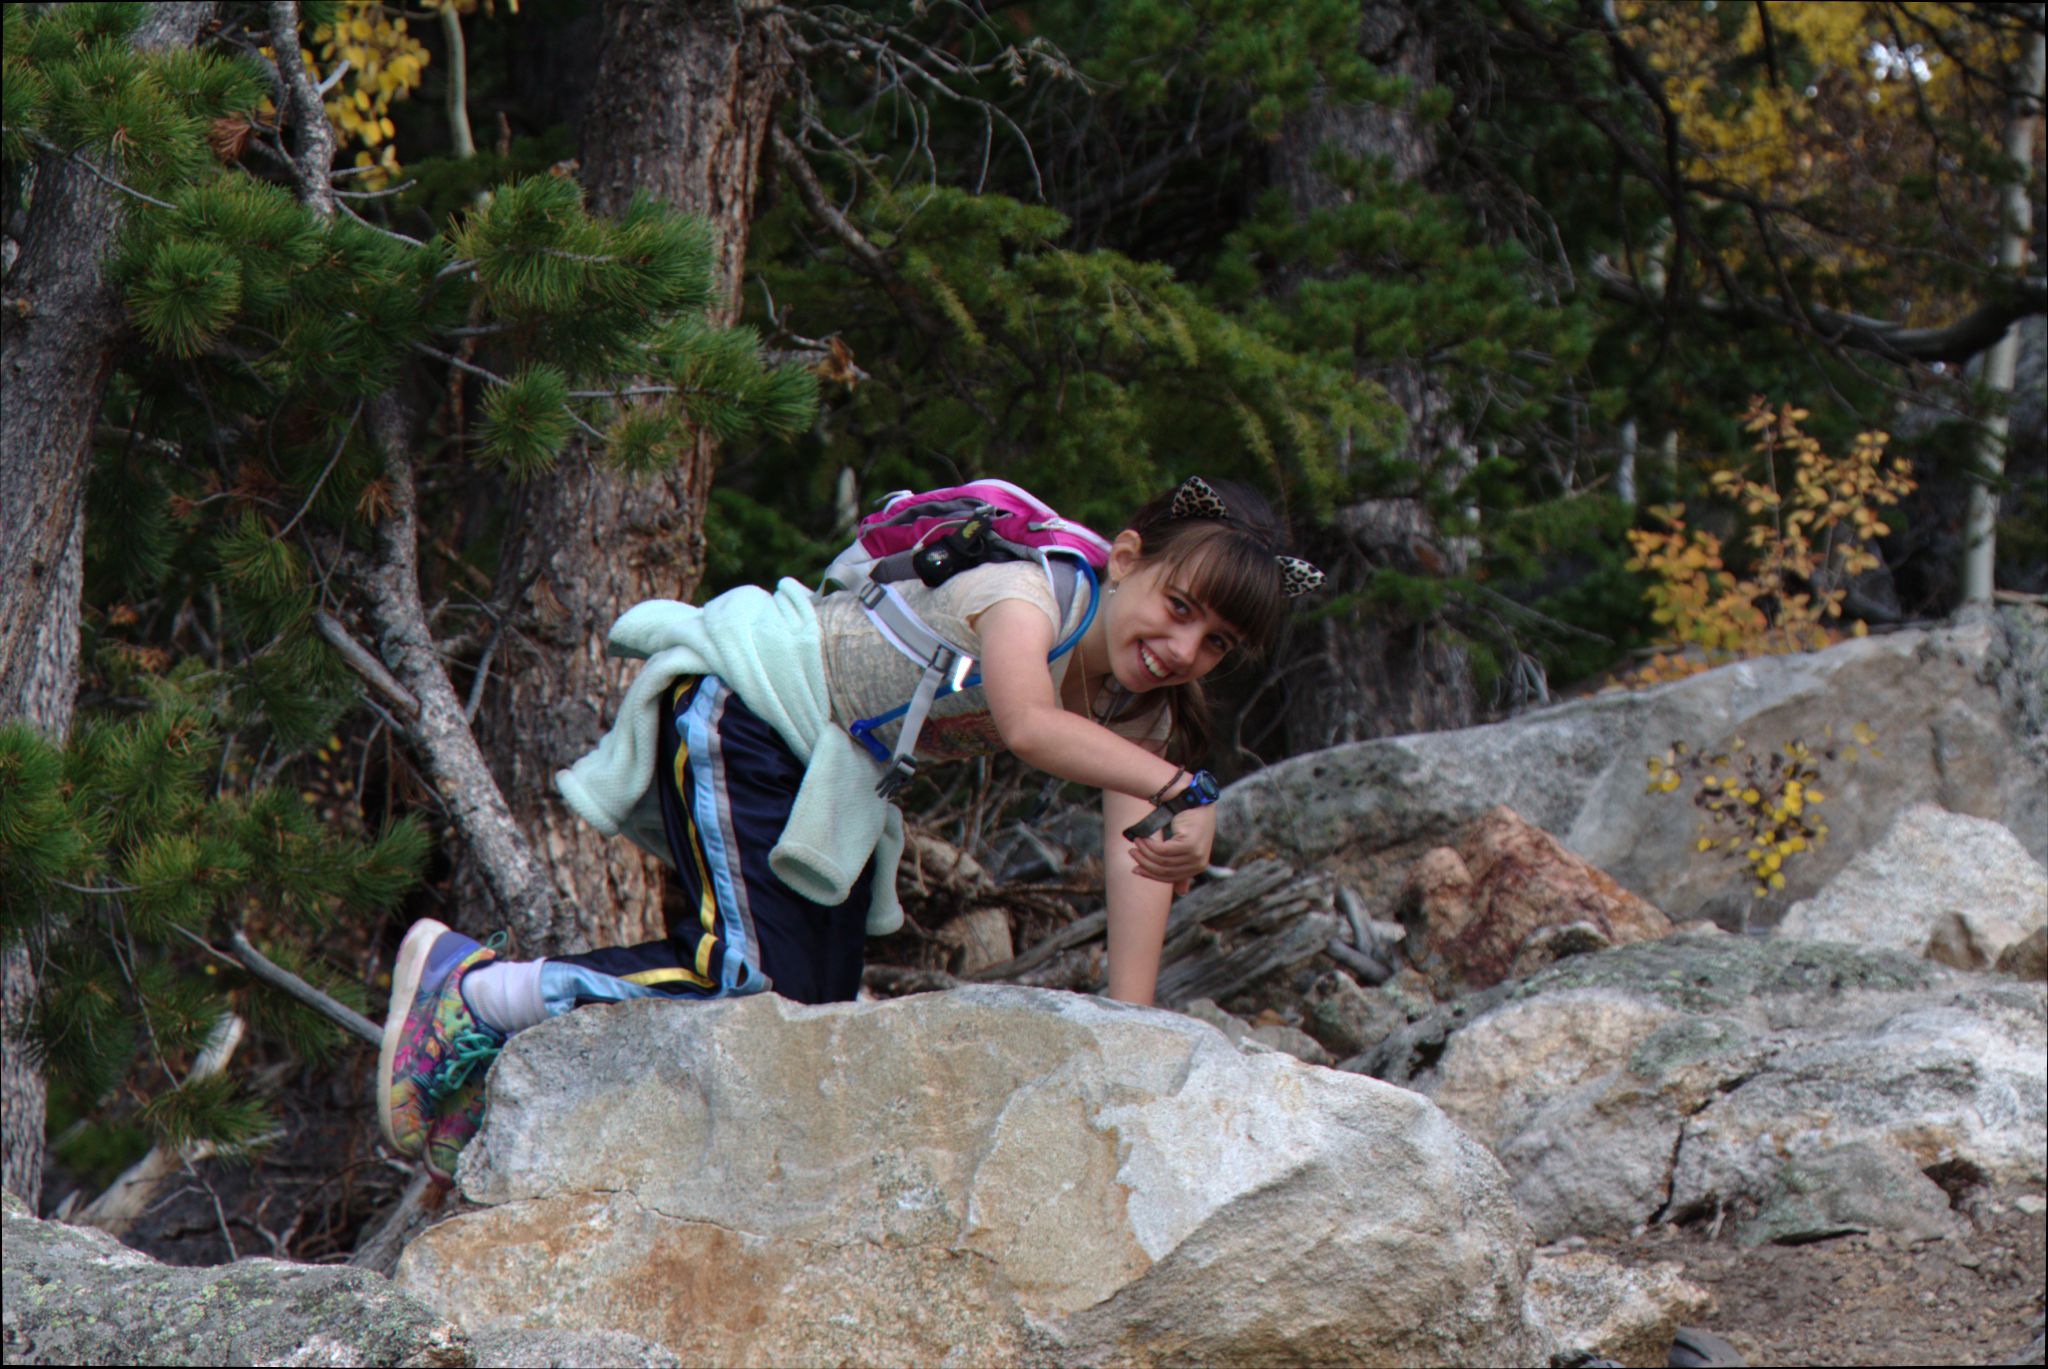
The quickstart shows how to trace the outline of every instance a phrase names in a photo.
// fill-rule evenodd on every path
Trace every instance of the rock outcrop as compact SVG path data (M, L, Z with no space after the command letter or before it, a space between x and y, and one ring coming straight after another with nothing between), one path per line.
M252 1365L339 1366L373 1364L485 1369L600 1363L658 1369L679 1364L674 1354L637 1337L610 1331L554 1332L504 1328L469 1337L425 1301L394 1288L390 1280L369 1271L253 1258L215 1267L171 1267L129 1248L101 1230L36 1219L15 1195L5 1194L4 1207L4 1359L9 1365Z
M1838 944L1695 933L1573 958L1528 978L1438 1008L1351 1065L1422 1090L1497 1154L1514 1178L1515 1197L1540 1240L1623 1231L1653 1220L1733 1221L1739 1240L1801 1240L1853 1230L1885 1229L1934 1236L1954 1229L1953 1201L1978 1183L2042 1183L2048 1172L2048 1004L2040 987L1949 971L1921 959Z
M805 1007L769 996L716 1004L637 1003L581 1010L517 1036L493 1069L491 1112L458 1173L465 1195L486 1207L437 1225L406 1249L397 1279L473 1332L496 1326L618 1328L665 1343L692 1363L1517 1363L1543 1358L1522 1306L1529 1247L1499 1164L1424 1098L1370 1079L1312 1067L1178 1015L1046 991L983 987L877 1003Z
M1791 906L1776 931L1799 939L1840 941L1922 955L1962 970L1992 968L2006 950L2048 924L2048 872L2004 825L1917 803L1903 811L1880 843L1855 858L1816 897Z
M1667 936L1672 925L1659 910L1619 886L1612 878L1566 851L1553 837L1523 820L1508 807L1494 807L1474 823L1457 846L1431 850L1411 869L1397 909L1407 930L1406 951L1411 962L1428 976L1439 994L1494 985L1508 977L1526 974L1566 955Z
M1535 1255L1527 1287L1531 1319L1543 1328L1553 1344L1552 1363L1570 1364L1597 1357L1626 1366L1666 1366L1676 1332L1686 1323L1703 1317L1713 1307L1712 1295L1684 1278L1681 1265L1662 1261L1646 1268L1632 1268L1593 1252L1544 1250Z
M1697 811L1679 795L1645 796L1645 762L1678 739L1705 750L1725 750L1738 735L1752 747L1774 747L1797 736L1819 746L1826 727L1868 723L1884 755L1826 770L1828 843L1788 866L1786 900L1812 897L1856 855L1875 844L1903 809L1921 801L2004 824L2036 860L2048 861L2048 619L2038 608L2012 608L1956 627L1904 631L1853 641L1815 653L1742 662L1660 687L1578 700L1489 726L1355 743L1284 761L1230 786L1219 803L1219 857L1226 861L1267 849L1362 889L1374 916L1388 916L1412 863L1488 809L1505 804L1677 922L1708 915L1732 926L1744 916L1749 894L1724 866L1695 857Z

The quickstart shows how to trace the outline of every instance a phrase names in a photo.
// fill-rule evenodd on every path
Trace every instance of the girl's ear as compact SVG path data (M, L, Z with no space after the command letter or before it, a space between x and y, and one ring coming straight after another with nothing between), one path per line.
M1126 578L1135 571L1141 559L1143 546L1142 539L1135 530L1124 529L1113 540L1108 569L1110 579L1119 580Z

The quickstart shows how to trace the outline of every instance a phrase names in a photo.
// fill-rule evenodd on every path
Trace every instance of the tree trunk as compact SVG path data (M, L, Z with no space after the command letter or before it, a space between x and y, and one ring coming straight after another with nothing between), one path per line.
M1280 663L1284 746L1265 760L1352 740L1470 725L1477 701L1463 653L1420 624L1388 621L1354 613L1334 615L1295 629ZM1338 205L1345 193L1314 167L1313 158L1326 145L1353 159L1384 158L1404 181L1426 177L1436 160L1430 134L1408 105L1332 104L1319 99L1285 123L1272 153L1272 176L1300 217ZM1303 537L1303 553L1329 575L1327 594L1355 593L1382 567L1417 576L1461 572L1461 547L1440 536L1417 501L1374 501L1341 511L1331 524ZM1381 384L1408 419L1406 456L1434 478L1456 480L1472 462L1471 444L1446 389L1419 364L1361 360L1360 374ZM1409 78L1418 91L1435 84L1435 44L1407 4L1378 0L1362 7L1358 47L1384 69ZM1370 269L1370 263L1346 263L1341 270Z
M0 314L0 364L8 399L0 409L0 722L21 720L55 741L68 736L78 678L84 492L90 463L90 438L126 315L105 280L103 264L127 208L125 197L76 163L47 153L38 158L28 219ZM17 1030L35 995L34 937L0 956L0 1032L4 1032L4 1061L0 1061L0 1183L35 1209L41 1184L46 1091L40 1067ZM216 8L209 4L160 4L143 22L134 41L144 49L190 45Z
M1978 442L1978 472L1969 489L1963 555L1962 596L1964 603L1989 605L1993 596L1996 524L2010 430L2009 404L2014 387L2021 326L2015 321L1989 351L1984 367L1984 384L1994 406ZM2013 97L2004 138L2004 152L2021 170L2019 178L2003 187L2000 197L2001 232L1998 266L2012 277L2024 277L2031 226L2031 205L2027 183L2035 121L2041 115L2044 87L2044 36L2038 31L2031 36L2015 82L2025 94Z
M527 488L520 546L500 571L510 583L531 584L519 608L523 638L535 649L518 656L505 652L478 716L478 733L505 793L561 898L552 944L526 949L547 954L662 936L661 866L626 843L604 838L574 817L553 794L552 775L590 749L608 724L632 669L604 657L606 633L623 610L644 599L690 597L703 571L703 516L716 458L716 443L701 434L674 471L653 479L617 475L579 449L567 452L557 472ZM594 213L618 213L638 191L708 220L716 235L716 295L709 315L719 325L735 318L761 156L791 62L782 43L784 20L753 7L693 0L609 0L596 85L583 133L581 173Z

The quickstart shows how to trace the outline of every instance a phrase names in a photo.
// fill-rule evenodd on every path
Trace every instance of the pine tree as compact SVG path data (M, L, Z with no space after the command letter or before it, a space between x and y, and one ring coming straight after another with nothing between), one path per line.
M129 213L102 267L131 325L96 419L83 591L89 644L78 730L64 749L16 724L0 734L0 875L7 940L42 947L33 1037L66 1115L140 1124L160 1141L246 1144L264 1128L260 1107L228 1079L179 1086L178 1066L230 1006L301 1054L333 1046L332 1028L221 967L238 935L346 1001L345 973L318 953L337 923L392 904L415 883L437 827L451 831L474 854L517 937L544 929L550 896L480 754L445 660L475 648L428 606L421 512L477 472L495 473L515 491L547 476L572 438L597 462L624 475L666 470L704 434L801 430L814 412L814 382L800 366L764 364L755 337L708 322L716 246L706 226L642 197L595 218L572 179L547 173L496 185L442 230L418 239L366 223L329 171L334 139L296 42L297 6L276 3L218 28L207 47L140 52L127 40L144 7L72 6L33 16L7 10L7 173L16 201L44 194L51 165L76 165L116 188ZM344 717L366 706L405 744L423 782L407 809L314 811L299 794Z

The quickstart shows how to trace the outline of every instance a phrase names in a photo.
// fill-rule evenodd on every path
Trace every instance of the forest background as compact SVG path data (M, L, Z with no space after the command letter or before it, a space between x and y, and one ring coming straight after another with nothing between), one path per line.
M1186 474L1236 476L1269 490L1330 582L1272 659L1219 680L1213 767L1229 776L1331 742L1476 723L1574 689L1661 675L2048 590L2048 468L2018 432L2040 431L2042 5L1508 0L809 5L457 0L422 6L278 3L6 7L4 425L0 485L0 884L6 949L5 1186L41 1209L77 1212L146 1156L212 1200L173 1258L345 1258L393 1187L369 1121L364 1024L271 988L280 967L358 1013L373 1004L406 922L429 914L533 956L660 934L659 866L578 826L548 781L598 737L630 668L603 658L604 632L629 604L817 573L872 497L986 474L1018 480L1099 529ZM936 773L911 802L913 821L965 849L1074 799L997 763ZM228 1203L194 1164L210 1155L247 1161ZM2032 329L2034 379L2013 390L2019 335Z

